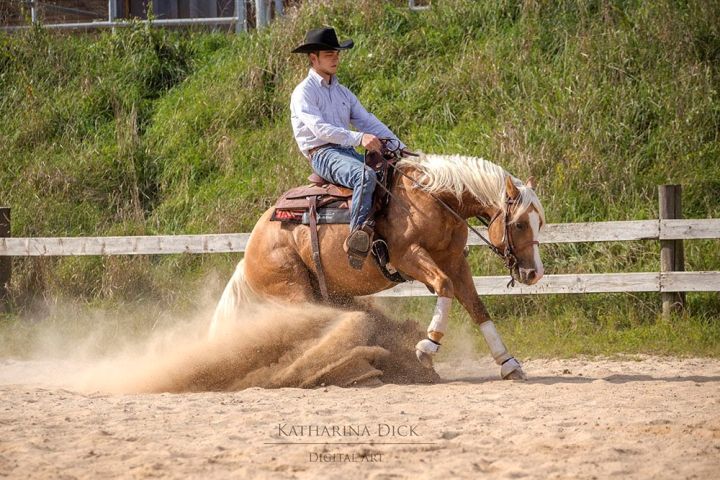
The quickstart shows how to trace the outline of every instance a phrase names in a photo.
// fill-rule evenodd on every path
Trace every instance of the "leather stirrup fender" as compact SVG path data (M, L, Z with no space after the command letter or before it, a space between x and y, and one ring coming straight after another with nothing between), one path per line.
M316 270L320 291L324 301L329 302L329 297L324 272L321 260L318 234L317 219L317 197L313 196L308 197L309 209L309 214L312 251L312 255Z

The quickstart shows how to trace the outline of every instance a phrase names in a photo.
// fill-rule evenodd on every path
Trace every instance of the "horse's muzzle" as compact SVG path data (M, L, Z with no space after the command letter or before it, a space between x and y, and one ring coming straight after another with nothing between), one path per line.
M533 285L537 283L541 279L543 275L542 271L539 272L535 269L518 268L518 280L522 283L528 285Z

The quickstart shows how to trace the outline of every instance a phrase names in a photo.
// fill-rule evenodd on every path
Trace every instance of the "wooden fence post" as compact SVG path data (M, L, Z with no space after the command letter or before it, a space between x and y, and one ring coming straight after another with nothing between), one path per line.
M8 303L8 288L11 276L12 262L12 257L6 256L0 256L0 313L7 312L9 308ZM9 238L11 234L10 214L12 210L8 207L0 207L0 238Z
M259 30L268 26L269 6L269 0L255 0L256 25L256 29Z
M683 218L682 214L681 191L681 185L661 185L659 188L659 203L660 219L679 219ZM684 271L684 249L683 240L661 240L661 272ZM662 307L663 317L667 318L673 311L678 312L684 308L685 300L685 292L664 292L662 295Z
M247 28L246 7L245 0L235 0L235 16L237 17L237 21L235 25L235 32L238 34L245 32L249 29Z

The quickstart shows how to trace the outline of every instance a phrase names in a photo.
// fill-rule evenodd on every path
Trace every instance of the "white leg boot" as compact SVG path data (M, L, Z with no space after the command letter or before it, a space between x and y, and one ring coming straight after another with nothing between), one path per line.
M417 343L416 348L416 354L418 359L426 368L432 368L432 359L439 349L440 345L439 341L445 333L449 319L449 314L452 303L452 298L446 297L438 297L432 320L428 328L428 338L424 339Z
M492 355L497 364L501 366L501 378L506 379L521 380L527 379L519 362L509 354L496 329L495 325L491 320L481 323L480 328L489 347Z

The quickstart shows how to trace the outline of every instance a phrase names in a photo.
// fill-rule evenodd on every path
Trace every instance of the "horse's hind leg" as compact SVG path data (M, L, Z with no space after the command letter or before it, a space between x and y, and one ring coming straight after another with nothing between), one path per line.
M322 382L343 386L361 384L366 385L379 383L376 379L383 373L373 366L374 362L389 355L388 351L381 347L367 345L370 333L368 326L369 320L363 312L347 312L339 314L339 318L329 327L323 337L314 345L306 350L291 364L273 376L270 384L275 387L295 386L305 388L316 386Z
M244 259L246 280L254 292L260 297L286 302L311 302L316 299L316 295L311 274L298 252L298 241L292 236L295 229L279 222L269 221L274 209L271 208L259 219L248 242Z
M296 253L288 248L284 248L273 251L270 255L246 255L245 259L246 265L246 277L249 284L258 295L265 298L269 298L284 302L299 303L316 301L316 295L310 272Z

